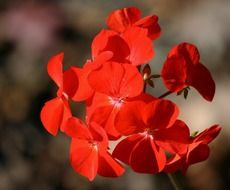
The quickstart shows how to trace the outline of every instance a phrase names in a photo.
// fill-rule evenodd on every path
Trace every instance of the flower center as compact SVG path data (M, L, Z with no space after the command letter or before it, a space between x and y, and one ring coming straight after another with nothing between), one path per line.
M90 143L92 148L97 151L98 149L98 143L95 141L91 141L88 143Z
M109 100L111 104L118 108L120 108L124 102L124 98L120 97L109 97Z

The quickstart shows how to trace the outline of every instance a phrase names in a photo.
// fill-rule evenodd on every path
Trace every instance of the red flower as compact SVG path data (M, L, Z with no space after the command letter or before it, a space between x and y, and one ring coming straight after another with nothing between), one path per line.
M55 136L57 133L60 127L62 131L62 128L67 119L72 116L70 108L68 102L68 98L74 95L75 92L77 88L78 83L78 79L77 79L75 74L74 73L71 69L68 70L63 73L62 65L64 54L65 53L61 53L51 58L47 66L48 73L51 78L56 83L59 88L57 93L57 97L47 102L46 102L41 111L40 117L43 124L46 130L51 134Z
M141 70L141 65L148 62L154 55L152 40L159 38L161 30L158 24L158 17L154 15L141 18L141 11L133 6L113 11L107 19L109 30L102 30L94 39L91 46L92 52L92 60L87 60L82 68L72 67L63 72L63 52L50 59L47 68L49 76L58 86L57 96L46 102L41 111L41 120L46 130L52 135L56 135L59 129L71 138L70 153L70 161L73 168L76 172L92 181L98 175L109 177L118 177L124 173L124 168L115 158L130 166L136 172L143 173L174 172L181 169L184 174L190 165L207 159L209 155L209 144L219 133L221 129L218 125L214 125L196 136L190 137L189 129L185 123L178 119L179 109L173 102L155 97L145 92L144 83L153 86L152 78L158 78L158 74L152 74L149 65ZM182 43L173 48L169 53L161 73L162 79L169 91L159 97L164 97L172 92L184 92L185 98L190 86L194 87L206 100L212 101L215 91L215 84L210 73L206 67L200 63L200 56L198 50L194 45L187 43ZM69 104L69 99L76 101L85 101L86 107L85 123L79 119L72 116ZM108 140L116 140L122 136L126 136L118 144L111 155L108 150Z
M184 174L185 174L188 168L191 164L194 164L205 160L208 158L210 150L208 144L213 140L214 140L219 133L221 129L219 125L213 125L213 126L205 130L201 133L195 137L191 137L190 142L187 147L187 149L186 153L182 154L176 154L171 157L167 162L166 167L164 170L165 172L169 172L171 173L181 169Z
M170 52L164 64L162 71L162 77L165 84L168 89L173 92L178 92L184 89L185 87L190 86L194 87L207 101L212 101L215 91L215 84L209 71L204 65L200 63L200 56L198 50L194 45L187 43L182 43L173 48Z
M93 61L89 60L84 64L83 68L73 67L71 67L71 70L74 72L78 79L78 87L71 99L78 102L79 101L84 101L88 99L93 96L94 92L94 91L91 87L88 82L88 76L91 72L92 71L100 67L102 63L103 64L107 64L105 63L112 57L112 53L110 52L104 52L102 53L96 57L95 57Z
M143 89L143 80L141 74L138 72L137 68L129 64L121 64L114 62L107 62L109 63L102 64L101 67L93 71L89 75L88 80L91 87L95 90L95 94L91 100L92 102L88 101L88 108L87 117L91 120L89 121L94 121L98 123L104 127L110 139L115 137L115 139L120 137L120 135L114 127L114 119L116 115L120 108L127 105L127 101L129 98L133 98L141 94Z
M122 35L118 35L116 32L109 30L102 30L94 39L92 43L92 55L93 59L97 57L97 56L106 51L109 51L113 53L113 57L109 60L112 61L123 63L130 63L136 66L148 62L153 56L154 55L152 42L147 36L147 30L145 29L140 28L136 27L132 27L132 28L126 30Z
M165 168L166 160L165 150L174 153L184 153L186 150L188 141L189 133L180 121L176 120L178 115L178 109L176 105L171 102L167 100L158 100L156 99L147 104L144 103L140 104L129 104L130 108L124 107L121 109L116 118L115 123L116 128L121 134L128 135L132 135L125 139L120 142L116 147L113 153L113 156L125 163L131 166L134 171L142 173L156 173L161 171Z
M139 9L135 7L127 7L129 8L125 8L113 11L108 17L107 22L107 26L108 24L109 28L120 33L122 33L124 32L131 27L138 27L147 29L148 33L148 36L153 40L159 37L160 35L161 30L159 25L158 22L158 17L155 15L151 16L147 16L141 19L141 13Z
M97 174L107 177L118 177L124 173L124 169L117 161L113 159L111 155L108 151L108 139L106 134L103 128L102 128L94 122L90 123L88 128L81 120L75 118L70 118L66 124L65 129L66 134L73 138L72 139L70 150L70 161L72 166L76 172L86 177L91 181L95 178Z

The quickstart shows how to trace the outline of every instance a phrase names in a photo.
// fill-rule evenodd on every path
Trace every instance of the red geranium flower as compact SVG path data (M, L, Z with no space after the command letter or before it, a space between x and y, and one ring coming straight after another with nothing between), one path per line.
M129 104L130 108L124 107L121 109L116 118L115 123L116 128L121 134L128 135L132 135L125 139L120 142L116 147L113 153L114 157L131 166L134 171L142 173L156 173L161 171L165 168L166 160L165 150L174 153L184 153L187 147L185 143L188 143L189 137L189 133L180 121L176 120L178 115L178 110L177 106L173 103L167 100L158 100L156 99L147 104L144 103L140 104Z
M88 107L87 116L90 120L98 123L104 127L110 139L115 137L115 139L120 137L120 135L114 127L114 119L116 115L119 111L121 107L126 106L128 102L127 99L136 97L142 93L143 89L143 81L142 77L137 68L132 65L128 64L121 64L114 62L109 62L101 65L101 67L93 71L89 75L88 80L91 87L95 90L95 94L89 102L88 100Z
M127 7L129 8L124 8L117 10L113 11L108 17L107 22L107 26L108 24L109 28L120 33L124 33L125 31L131 27L138 27L147 29L148 33L148 36L153 40L159 37L160 35L161 29L158 23L158 18L156 15L148 16L141 18L141 13L139 9L135 7Z
M102 53L106 52L104 51L109 51L113 53L113 57L109 60L112 61L123 63L130 63L136 66L139 65L143 64L147 62L152 58L154 54L152 41L147 37L147 30L145 29L140 28L136 27L131 27L133 28L128 29L121 35L119 35L115 32L111 30L102 30L94 39L91 46L92 50L92 55L93 59L95 58Z
M70 153L70 161L73 168L76 172L92 181L98 175L109 177L118 177L124 173L124 167L114 159L118 159L128 165L135 171L141 173L174 172L181 169L184 174L190 165L207 159L209 155L209 144L219 133L221 128L216 124L198 135L190 137L189 129L185 123L178 119L179 110L175 103L168 100L160 99L173 92L182 93L186 95L190 86L194 87L206 100L212 101L215 91L215 84L210 73L206 67L200 63L200 56L196 47L188 43L179 44L171 50L164 64L161 74L164 83L169 90L158 98L146 93L144 83L154 86L152 79L160 76L152 73L148 64L140 73L142 63L147 63L154 55L152 40L159 38L161 29L158 23L158 17L154 15L141 18L141 11L133 6L114 11L109 15L107 22L109 29L101 31L94 39L91 46L92 58L85 63L82 68L71 67L64 72L62 65L64 54L60 53L50 59L47 68L50 78L57 84L58 88L56 97L46 102L41 111L40 117L45 128L51 135L56 135L59 129L71 138ZM86 109L85 122L73 116L69 105L69 99L76 101L85 101ZM108 150L108 140L117 140L122 136L126 136L118 144L111 155Z
M65 129L66 134L68 134L72 139L70 150L70 161L72 166L76 172L86 177L91 181L95 178L97 174L107 177L118 177L124 173L124 169L117 161L113 159L111 155L108 151L108 139L106 133L103 128L98 125L98 124L93 122L89 124L89 128L80 120L76 118L70 118L66 124Z
M182 90L188 86L193 86L207 101L212 101L215 91L215 84L209 71L204 65L200 63L200 56L198 50L194 45L187 43L182 43L173 48L170 52L164 64L161 74L164 82L166 86L170 91L174 92L178 92Z
M92 71L100 67L102 63L103 64L107 64L105 63L114 55L110 52L104 51L106 52L104 52L97 56L92 60L87 60L87 61L83 66L83 68L73 67L71 67L71 70L74 72L78 79L78 87L77 89L71 98L73 100L78 102L79 101L84 101L88 99L93 96L94 92L94 91L91 87L88 82L88 76L91 72Z
M77 79L75 74L74 73L71 69L68 70L63 73L62 63L63 61L64 53L60 53L51 58L49 62L48 61L47 70L49 75L57 85L59 88L57 92L57 97L47 102L46 102L41 111L40 117L43 124L46 130L51 134L55 136L57 133L59 128L63 129L62 128L67 119L71 117L72 116L70 108L68 102L68 98L73 96L77 88L78 84L78 79Z
M189 166L192 164L206 160L208 158L210 151L208 144L213 140L214 140L219 133L221 129L219 125L213 125L213 126L205 130L201 133L195 137L191 137L190 140L189 144L188 144L186 153L182 154L176 154L171 157L167 162L166 167L163 171L171 173L181 169L184 174L185 174ZM186 125L187 129L189 128Z

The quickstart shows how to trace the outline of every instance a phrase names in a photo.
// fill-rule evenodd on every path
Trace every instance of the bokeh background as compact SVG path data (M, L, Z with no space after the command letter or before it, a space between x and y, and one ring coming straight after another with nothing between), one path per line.
M156 40L155 45L156 55L150 64L155 74L159 72L169 49L179 43L185 41L196 44L200 50L202 63L210 69L216 82L216 94L213 102L209 103L203 100L199 94L193 89L190 93L186 101L181 97L170 94L169 98L176 101L181 107L180 118L185 120L193 131L200 131L218 122L223 128L221 134L211 145L211 155L207 161L190 167L186 177L181 178L187 189L196 190L230 190L230 81L230 0L224 0L105 0L51 0L47 1L25 0L0 0L0 6L0 137L0 190L118 190L162 190L173 189L165 174L149 175L137 174L128 169L122 177L115 179L97 177L95 181L89 182L84 178L75 173L69 165L69 139L60 133L55 139L44 130L39 118L41 108L46 101L55 95L56 87L48 77L46 67L48 59L53 55L61 51L65 51L65 67L72 65L81 66L90 55L90 46L93 38L105 25L106 16L114 9L130 6L137 6L143 11L143 15L152 14L157 14L162 28L162 34L160 39ZM163 93L161 82L158 80L152 94L157 95ZM81 115L81 105L74 110Z

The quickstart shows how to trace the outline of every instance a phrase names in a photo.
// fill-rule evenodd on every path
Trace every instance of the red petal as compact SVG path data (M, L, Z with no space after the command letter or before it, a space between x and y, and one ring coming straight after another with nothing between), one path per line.
M55 136L57 134L58 130L67 120L67 119L71 117L71 112L68 103L62 98L55 98L51 100L47 102L46 102L41 111L40 118L41 116L41 120L44 126L49 133Z
M78 88L78 84L79 80L77 75L75 73L71 67L70 69L66 70L63 74L63 90L68 96L69 97L73 97L73 96L76 92Z
M92 140L93 138L88 128L85 124L84 122L77 118L73 117L71 118L69 118L64 127L63 130L67 135L73 138L77 138L85 140Z
M154 132L154 137L155 141L159 146L168 151L171 153L178 154L185 154L187 151L190 140L189 128L187 127L185 123L179 120L177 120L171 127L164 129L159 130Z
M179 110L177 106L172 102L168 100L159 99L151 102L147 105L145 107L142 112L143 121L145 122L146 126L148 126L152 129L157 129L170 127L176 120L178 116L179 112Z
M60 128L61 131L63 131L64 126L68 119L72 117L72 115L70 107L68 102L66 98L64 97L62 97L63 105L63 109L62 122Z
M139 65L147 63L154 55L153 46L152 41L148 38L147 33L148 33L147 29L143 29L138 27L132 27L128 29L127 29L123 35L124 40L126 41L129 46L130 52L130 56L129 54L128 59L131 63L131 64L136 66Z
M87 120L90 122L95 122L104 128L109 136L109 139L116 139L120 137L120 133L118 133L114 126L114 118L116 115L118 110L117 109L111 102L111 98L109 96L99 93L95 93L90 104L91 105L87 105L87 111L86 116L87 114ZM89 104L89 100L87 103Z
M91 117L95 110L96 109L99 107L110 106L111 106L110 96L109 98L109 96L105 94L99 93L96 92L92 97L87 100L86 105L87 106L86 109L86 116L87 114L86 118L88 122L89 121ZM103 119L105 118L100 118Z
M102 65L101 68L91 72L88 77L88 79L89 83L94 90L108 95L115 98L119 98L134 97L138 95L142 92L143 88L143 81L142 77L138 71L134 66L127 64L120 64L115 62L111 62Z
M164 169L164 172L169 173L173 173L181 169L184 163L185 157L180 157L180 156L176 154L177 155L173 155L169 160L168 159L166 165Z
M120 92L118 93L124 97L129 97L129 98L138 96L143 90L143 88L144 84L143 79L137 68L132 65L128 64L122 64L123 68L124 68L125 72L120 85Z
M127 7L129 8L125 8L114 11L110 14L107 20L107 24L109 27L109 28L118 32L123 32L130 26L136 22L140 17L140 10L134 7Z
M108 153L99 154L99 159L98 174L105 177L116 177L121 176L124 172L125 171L123 167L117 161L113 159L109 153L107 152Z
M92 53L93 59L94 59L102 53L106 51L111 51L113 54L111 61L123 62L127 62L126 58L130 53L129 47L127 44L116 32L108 30L102 30L94 39L92 43Z
M88 81L90 85L94 90L111 96L118 95L120 88L121 81L124 75L124 69L122 65L118 63L111 62L109 63L103 64L100 68L91 72L88 77Z
M183 57L179 56L172 56L168 58L167 59L164 64L161 73L162 78L165 85L169 90L173 92L177 92L181 90L187 86L186 81L187 76L186 72L187 70L186 63Z
M210 151L209 147L205 144L197 143L192 143L191 145L190 143L188 154L187 152L186 158L186 162L183 167L183 173L185 174L189 166L189 165L193 164L206 160L208 158Z
M143 137L143 135L137 134L131 136L126 138L117 144L117 145L114 150L112 155L119 160L128 165L129 165L130 156L132 151L135 146Z
M120 136L120 134L116 129L114 125L114 120L116 116L116 115L119 110L112 105L108 106L100 107L98 107L93 113L90 118L90 122L95 122L102 126L105 130L107 134L108 135L110 140L114 140L119 138Z
M208 69L203 65L199 63L200 64L193 65L195 66L191 67L190 74L188 78L188 84L194 87L203 97L204 98L209 101L212 101L213 98L215 93L215 83Z
M207 144L208 144L213 140L214 140L219 133L220 133L221 129L222 128L218 125L214 125L209 128L205 130L197 136L194 138L194 142L197 142L202 141L202 143Z
M160 36L161 30L161 29L158 23L158 17L155 15L151 15L153 16L147 16L141 19L134 24L134 26L138 26L144 28L146 28L148 31L148 36L153 40L154 40Z
M124 106L121 106L120 110L117 115L115 119L115 128L123 135L130 135L138 132L142 132L146 127L146 126L143 121L143 117L142 119L141 114L143 108L146 104L146 102L144 100L145 96L143 95L139 97L125 102Z
M170 52L168 56L169 57L173 56L174 55L179 55L183 56L187 63L192 65L192 64L194 65L199 63L200 57L197 47L191 44L185 42L183 43L182 43L174 47Z
M62 61L63 63L64 53L62 52L54 56L50 59L48 63L47 68L48 73L52 80L56 83L58 87L61 87L62 86L63 74Z
M83 140L73 139L71 144L70 155L70 161L73 168L76 172L86 177L91 181L95 178L98 170L98 153L97 149L92 146L92 144L88 143L88 141Z
M94 90L91 87L88 82L88 78L87 80L89 74L94 67L93 63L88 63L90 64L86 64L83 69L81 68L73 67L71 68L73 71L77 76L79 81L78 86L78 88L74 95L72 97L73 100L76 101L82 101L86 100L93 95Z
M98 142L98 147L100 150L100 152L107 152L108 144L108 138L106 132L101 126L94 122L91 122L89 128L90 131L93 137L93 140Z
M115 128L123 135L130 135L134 133L143 132L146 128L147 127L146 124L144 124L142 116L143 107L145 107L147 103L148 103L156 99L156 98L148 94L144 94L144 93L134 98L127 99L123 105L124 106L121 106L119 111L115 119Z
M130 159L130 165L135 172L144 173L152 173L150 174L161 172L165 166L166 162L166 157L164 151L154 143L150 136L146 136L138 143L136 145L133 149Z

